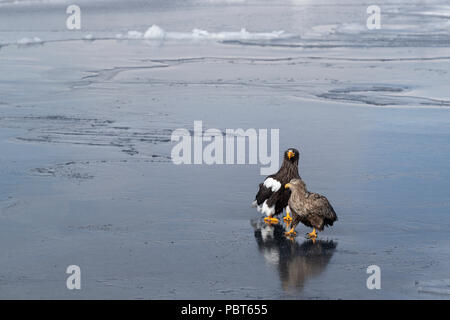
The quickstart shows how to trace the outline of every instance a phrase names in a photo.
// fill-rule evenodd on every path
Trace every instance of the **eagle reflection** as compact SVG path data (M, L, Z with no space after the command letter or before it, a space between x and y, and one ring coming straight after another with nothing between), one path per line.
M314 242L311 240L306 240L299 244L295 239L291 240L284 235L285 230L282 224L272 225L268 225L260 220L252 220L251 223L255 231L255 237L260 251L268 263L277 266L283 290L287 291L291 289L302 289L303 285L308 279L316 276L323 272L328 264L336 248L337 243L333 241L323 240L317 240Z

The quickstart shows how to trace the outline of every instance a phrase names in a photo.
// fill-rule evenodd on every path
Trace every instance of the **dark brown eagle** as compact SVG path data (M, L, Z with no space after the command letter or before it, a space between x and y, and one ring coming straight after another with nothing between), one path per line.
M266 216L263 220L267 223L278 223L278 219L272 217L282 212L285 207L287 214L284 220L287 221L292 221L287 206L291 191L283 186L295 178L300 179L298 171L298 164L300 155L298 149L291 148L286 150L284 154L284 159L280 169L276 174L270 175L265 179L263 183L259 184L259 190L252 204L259 211Z
M294 230L298 223L301 222L307 226L313 228L312 232L307 234L309 237L314 239L317 237L316 230L322 231L325 226L332 226L334 222L338 220L336 213L326 197L316 193L311 193L307 191L305 183L300 178L295 178L285 185L285 189L291 189L291 194L288 203L289 207L293 214L292 228L285 234L288 236L296 234Z

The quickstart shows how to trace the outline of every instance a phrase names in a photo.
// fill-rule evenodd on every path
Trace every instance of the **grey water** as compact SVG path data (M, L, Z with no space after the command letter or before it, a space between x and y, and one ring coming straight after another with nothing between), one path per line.
M450 271L450 92L448 88L450 65L450 6L444 1L380 1L382 29L368 30L366 24L368 2L344 1L191 0L187 1L77 1L81 9L81 30L66 29L68 1L23 1L0 1L0 252L0 299L10 299L448 299ZM250 207L262 179L259 165L175 165L171 160L171 133L178 128L193 129L194 120L202 120L204 128L280 129L280 152L292 146L300 150L300 173L311 191L326 195L340 217L336 225L321 232L315 243L305 238L308 228L299 225L294 242L284 237L284 224L265 226L258 212ZM66 269L70 264L81 267L81 290L66 289ZM369 290L366 285L368 266L381 267L381 289Z

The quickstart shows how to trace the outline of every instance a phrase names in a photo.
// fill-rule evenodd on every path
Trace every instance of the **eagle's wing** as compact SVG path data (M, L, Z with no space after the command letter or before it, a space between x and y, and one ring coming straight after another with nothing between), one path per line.
M263 183L260 183L258 192L256 195L254 204L260 206L265 201L270 198L270 197L273 193L271 189L266 187L265 187Z
M308 197L309 199L314 200L314 212L321 217L329 221L325 221L326 224L331 224L338 219L335 211L331 204L329 202L327 198L319 194L314 193L310 193Z
M259 185L259 190L255 198L254 205L257 206L258 210L267 216L271 216L280 209L275 207L281 199L282 201L284 194L284 190L280 181L276 180L273 176L270 176L265 179L265 181Z

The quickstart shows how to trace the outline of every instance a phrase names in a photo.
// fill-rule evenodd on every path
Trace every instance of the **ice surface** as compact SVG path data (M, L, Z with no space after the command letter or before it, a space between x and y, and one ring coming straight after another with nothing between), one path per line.
M0 251L0 298L88 298L185 299L194 298L241 299L438 298L447 298L447 281L427 282L431 279L447 279L450 266L449 218L450 96L448 77L450 70L450 36L448 30L448 6L445 1L381 1L382 29L366 30L366 4L356 1L182 1L103 1L81 0L82 30L68 31L65 24L67 2L41 1L0 2ZM308 228L300 226L294 243L283 237L284 227L263 225L256 210L250 206L260 182L259 165L219 165L175 166L171 160L171 133L180 127L192 131L193 120L202 120L205 129L250 128L280 129L280 148L297 147L300 151L300 173L310 190L326 195L339 215L339 222L321 233L315 245L303 238ZM81 292L65 290L66 266L79 263L84 275ZM366 289L366 268L374 263L382 269L382 291Z
M430 293L435 294L446 295L450 295L450 279L443 279L445 280L441 280L421 281L416 283L419 292Z

